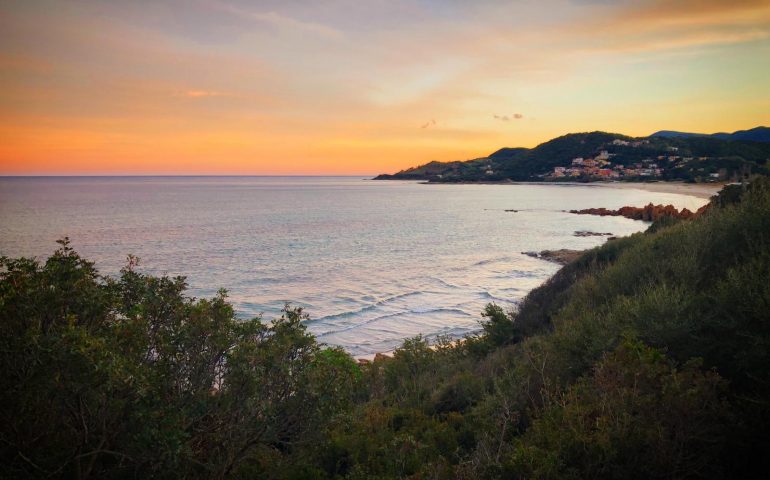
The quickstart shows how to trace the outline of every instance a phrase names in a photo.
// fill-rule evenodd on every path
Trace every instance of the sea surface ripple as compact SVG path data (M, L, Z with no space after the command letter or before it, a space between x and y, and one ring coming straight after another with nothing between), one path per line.
M491 301L510 309L530 291L554 273L559 266L522 255L523 251L566 248L583 250L603 243L604 237L574 237L574 231L585 230L625 235L644 230L647 224L622 218L571 215L563 210L596 207L644 206L649 201L696 209L706 201L684 195L582 186L540 185L424 185L414 182L381 182L349 177L40 177L36 178L0 178L0 255L46 257L56 248L55 240L69 235L78 253L94 261L104 274L117 275L128 253L140 256L142 272L186 276L192 296L207 297L226 287L239 317L276 317L285 303L303 307L311 317L306 326L322 342L343 347L356 357L393 350L406 338L420 334L431 338L442 334L459 337L478 330L481 310Z

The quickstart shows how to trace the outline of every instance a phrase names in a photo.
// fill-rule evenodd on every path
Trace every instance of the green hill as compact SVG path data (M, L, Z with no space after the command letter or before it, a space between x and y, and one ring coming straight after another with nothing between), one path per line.
M439 478L755 478L767 471L770 435L770 181L760 176L748 186L727 186L704 215L689 221L661 220L642 233L611 241L582 255L528 295L514 313L490 303L483 314L483 333L459 343L441 338L431 346L422 338L409 339L393 355L358 364L341 350L322 347L305 330L302 311L287 308L282 319L237 321L223 291L213 299L187 298L184 279L142 275L131 258L120 278L104 278L64 242L48 261L3 258L0 267L0 403L0 473L5 478L199 478L340 479Z
M434 182L525 181L561 180L582 181L599 180L598 172L581 171L573 175L554 176L555 167L571 168L575 158L590 159L599 158L602 151L606 152L608 162L603 168L618 171L617 180L673 180L697 182L737 180L750 173L770 174L770 143L719 138L712 136L677 136L655 135L643 138L633 138L614 133L593 132L570 134L551 140L531 149L521 148L503 148L486 157L467 161L435 162L401 171L393 175L384 174L374 178L379 180L396 179L423 180Z
M679 138L700 137L710 137L724 140L764 142L770 142L770 128L766 127L757 127L752 129L738 131L731 133L723 133L705 134L671 131L665 130L654 133L649 137Z

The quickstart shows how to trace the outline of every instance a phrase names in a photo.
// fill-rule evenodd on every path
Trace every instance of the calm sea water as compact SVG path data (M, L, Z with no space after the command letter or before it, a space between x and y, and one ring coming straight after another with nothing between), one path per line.
M10 256L36 256L43 259L56 248L55 239L69 235L77 251L97 264L103 273L116 275L130 253L139 256L145 273L187 276L192 296L212 296L221 286L227 289L239 316L276 316L285 302L304 307L312 317L307 326L323 343L340 345L358 357L393 349L405 338L419 334L460 336L479 329L480 312L489 301L510 307L557 270L558 266L520 254L524 251L565 248L582 249L601 244L603 237L574 237L577 229L625 235L646 229L646 224L617 217L578 216L562 212L572 208L641 206L651 201L695 209L706 201L689 196L587 186L525 185L424 185L412 182L379 182L347 177L83 177L75 178L0 178L0 254Z

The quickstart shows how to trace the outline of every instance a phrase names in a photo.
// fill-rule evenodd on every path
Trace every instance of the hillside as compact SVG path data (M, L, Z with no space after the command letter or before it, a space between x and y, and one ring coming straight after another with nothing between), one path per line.
M731 133L722 133L706 134L683 132L664 130L654 133L649 137L676 138L708 137L717 138L722 140L739 141L770 142L770 127L757 127L752 129L738 131Z
M729 186L712 201L712 209L693 220L661 219L643 233L613 240L583 254L526 297L514 313L490 303L483 314L483 333L459 343L439 338L432 347L421 337L408 340L392 355L357 363L340 350L320 345L305 331L303 311L289 308L274 322L236 320L223 290L213 299L187 298L184 279L141 275L132 257L119 278L105 278L64 241L48 261L2 258L0 265L0 403L0 476L7 478L222 478L315 479L468 478L757 478L766 471L770 446L770 315L770 181L758 177L748 186Z
M607 180L648 181L652 180L701 182L737 180L752 173L770 175L770 143L747 140L766 134L768 129L762 127L750 131L736 132L728 140L716 136L680 135L659 133L646 138L633 138L611 133L599 132L569 134L546 142L532 149L520 148L503 148L485 157L467 161L433 162L396 173L379 175L374 179L426 180L432 182L533 181L586 181Z

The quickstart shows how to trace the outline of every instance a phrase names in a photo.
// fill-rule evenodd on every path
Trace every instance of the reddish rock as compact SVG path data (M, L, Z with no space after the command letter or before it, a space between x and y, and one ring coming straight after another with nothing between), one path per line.
M611 210L604 208L592 208L580 210L571 210L570 213L595 215L604 216L622 216L629 219L647 221L655 221L663 217L671 217L683 219L693 219L709 209L709 204L704 205L694 213L684 207L680 212L672 205L654 205L650 203L643 207L638 207L624 206L617 210Z
M700 208L695 212L695 216L698 216L704 213L710 209L711 205L711 203L708 203L706 204Z
M388 360L392 358L391 357L385 354L381 353L377 353L374 358L374 361L375 363Z

